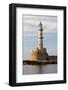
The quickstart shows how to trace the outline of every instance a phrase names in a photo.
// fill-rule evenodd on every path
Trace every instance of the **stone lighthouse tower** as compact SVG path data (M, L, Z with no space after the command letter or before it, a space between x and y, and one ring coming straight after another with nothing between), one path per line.
M43 49L43 29L41 21L38 27L38 49L41 50Z
M29 52L28 56L28 60L35 61L40 60L41 62L49 59L48 56L48 52L47 54L46 48L43 48L43 29L41 21L40 24L38 26L38 31L37 29L38 33L38 43L37 48L31 49Z

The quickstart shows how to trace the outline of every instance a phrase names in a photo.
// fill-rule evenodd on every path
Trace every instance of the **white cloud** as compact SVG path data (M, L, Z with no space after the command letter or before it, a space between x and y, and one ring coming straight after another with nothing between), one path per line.
M56 19L57 21L56 16L50 16L44 15L46 16L42 15L23 15L25 20L31 20L35 21L33 20L37 21L41 20L46 21L44 20L49 21L56 21Z

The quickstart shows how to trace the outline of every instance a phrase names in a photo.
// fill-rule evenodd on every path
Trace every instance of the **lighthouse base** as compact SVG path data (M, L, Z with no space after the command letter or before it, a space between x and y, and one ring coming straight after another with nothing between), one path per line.
M32 61L39 61L37 60L41 61L45 61L49 60L48 54L46 50L46 48L44 48L40 50L37 48L35 49L33 49L29 52L28 59Z

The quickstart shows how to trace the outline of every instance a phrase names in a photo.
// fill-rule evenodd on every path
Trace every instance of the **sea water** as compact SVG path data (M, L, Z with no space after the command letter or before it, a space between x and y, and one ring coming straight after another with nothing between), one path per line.
M57 73L57 64L48 64L46 65L23 65L23 75L27 75L36 74L46 74L53 73Z

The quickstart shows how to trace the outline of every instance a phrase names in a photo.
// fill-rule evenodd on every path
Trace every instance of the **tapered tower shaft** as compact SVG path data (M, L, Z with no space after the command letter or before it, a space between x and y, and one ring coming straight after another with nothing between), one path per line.
M41 50L43 49L43 32L42 23L40 22L38 29L38 49Z

